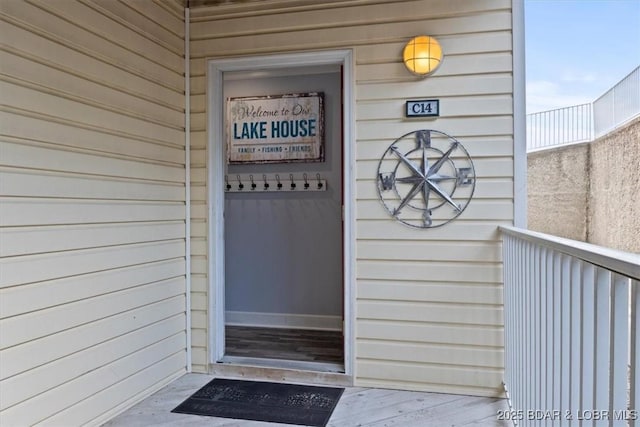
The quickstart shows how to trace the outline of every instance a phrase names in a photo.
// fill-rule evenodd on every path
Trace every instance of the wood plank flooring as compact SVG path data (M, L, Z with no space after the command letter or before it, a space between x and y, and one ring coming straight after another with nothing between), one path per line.
M310 330L237 326L226 325L225 336L226 343L225 356L250 357L255 358L274 359L342 364L344 360L343 349L343 339L341 331Z
M474 426L503 427L511 426L507 422L497 420L497 411L509 409L504 399L381 389L347 387L328 423L329 427L466 427ZM104 425L106 427L153 426L180 427L184 426L237 427L285 427L288 425L270 423L171 413L170 411L214 377L209 375L199 374L187 374Z

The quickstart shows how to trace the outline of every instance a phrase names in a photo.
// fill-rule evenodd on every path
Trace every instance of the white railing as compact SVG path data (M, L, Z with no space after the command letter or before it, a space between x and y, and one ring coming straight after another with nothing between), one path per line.
M569 107L529 114L526 117L527 147L528 151L564 144L591 141L593 136L592 121L592 107L591 103L587 103Z
M640 345L640 255L612 250L593 245L511 227L503 227L504 276L505 288L505 370L504 381L511 409L506 415L517 425L542 426L640 426Z
M640 115L640 65L609 90L592 103L583 104L552 110L534 113L526 115L526 128L527 152L545 148L574 143L589 142L614 130Z
M625 123L640 114L640 65L603 95L593 102L594 125L595 139L607 133Z

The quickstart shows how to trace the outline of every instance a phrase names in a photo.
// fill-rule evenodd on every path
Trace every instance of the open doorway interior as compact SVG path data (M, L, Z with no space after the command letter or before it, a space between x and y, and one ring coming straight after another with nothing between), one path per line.
M298 181L305 175L313 186L320 177L325 185L324 192L250 191L250 182L245 182L248 191L226 192L224 205L225 255L225 348L223 362L239 362L281 367L288 362L305 365L310 370L344 372L343 308L344 304L343 270L342 179L342 109L341 70L339 65L319 67L303 67L271 70L267 72L229 72L224 75L224 98L277 96L306 93L322 93L324 114L324 149L324 161L299 162L227 164L225 173L230 186L239 185L238 178L250 176L262 187L264 177L280 177L284 185L289 185L292 178Z

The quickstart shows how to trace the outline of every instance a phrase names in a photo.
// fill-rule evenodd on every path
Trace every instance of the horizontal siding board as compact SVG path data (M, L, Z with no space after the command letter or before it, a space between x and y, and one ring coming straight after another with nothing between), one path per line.
M184 313L184 295L180 295L125 312L119 313L110 317L62 331L58 333L0 351L0 378L8 378L79 351L86 349L130 332L147 326L167 318Z
M41 366L25 373L4 380L1 384L3 400L0 409L4 409L45 392L68 381L67 372L74 372L76 378L91 372L98 365L109 364L112 360L122 358L133 352L163 340L168 336L177 335L184 331L185 318L181 315L177 315L144 328L133 331L127 334Z
M166 29L180 38L183 39L185 34L184 31L184 13L180 11L173 12L174 9L167 5L167 3L171 3L171 0L155 2L159 7L149 7L148 3L140 2L134 2L119 0L117 0L123 3L128 7L136 11L140 14L152 20L159 26ZM175 1L176 5L177 6L178 1Z
M169 201L183 201L185 193L184 183L169 183L147 182L138 180L112 179L106 179L102 177L67 174L23 172L11 172L18 169L3 170L0 166L0 195L5 196L38 197L94 199L128 200Z
M438 73L427 79L405 82L370 82L360 81L357 97L356 112L360 112L360 103L365 101L370 102L390 103L396 100L404 103L405 100L423 96L415 95L423 93L429 94L428 98L441 98L444 108L448 99L479 97L510 99L511 89L511 78L509 73L501 73L478 75L466 75L442 76ZM194 92L191 98L191 106L195 112L204 112L207 100L204 92ZM390 118L396 118L404 115L404 110L393 109L386 112L395 112ZM478 115L483 116L487 106L485 105L481 110L473 113L474 116ZM406 79L407 74L406 70L401 70L400 76ZM501 108L505 110L509 106L504 100ZM444 109L441 114L450 114L451 109ZM358 120L370 118L357 114ZM385 112L382 107L377 113ZM460 102L457 108L463 108ZM362 80L359 73L357 79ZM510 110L505 112L510 114Z
M507 225L513 223L510 221L453 221L446 226L428 230L428 237L423 233L416 233L416 229L405 226L391 218L384 220L359 220L356 225L357 230L358 240L412 240L416 241L435 240L451 240L458 241L462 239L466 241L500 241L500 234L497 228L501 225Z
M376 301L358 300L358 319L424 322L462 325L466 324L473 325L479 325L501 326L503 321L501 308L493 306L484 306L469 304L432 303L405 301Z
M12 104L14 108L50 116L62 120L71 121L90 126L108 129L115 129L124 133L166 143L181 144L185 133L181 130L146 121L142 119L88 105L78 101L67 99L14 83L6 82L0 82L0 90L7 98L12 99Z
M499 264L488 263L444 262L438 262L424 261L420 262L400 261L382 261L358 260L357 279L397 280L414 280L418 279L437 281L493 283L502 283L502 272Z
M175 259L165 260L108 270L25 285L0 289L0 318L6 318L23 314L26 306L32 312L60 305L68 304L101 295L105 295L159 282L168 278L177 278L185 275L185 259L176 258Z
M174 258L184 258L185 240L169 241L121 245L102 248L88 249L12 257L0 260L3 273L0 283L0 288L82 274L145 263Z
M502 158L489 158L473 159L474 167L477 178L509 178L513 177L513 157L504 157ZM380 153L376 153L370 152L364 148L358 147L357 179L371 179L377 176L377 172L379 160L376 156L381 157L384 152Z
M185 290L185 284L183 276L149 284L134 288L85 299L80 301L33 312L0 320L0 326L2 333L0 339L0 349L11 347L28 341L37 339L67 329L104 318L142 306L183 294Z
M35 61L47 64L51 67L118 90L128 92L138 97L150 100L179 111L184 104L184 98L181 91L176 87L168 87L161 82L149 79L145 73L133 71L110 59L99 56L94 56L89 52L56 42L41 35L35 34L27 29L11 23L0 20L0 33L13 42L4 49Z
M472 202L473 203L480 199L512 199L513 195L513 184L512 180L505 178L480 178L476 180L476 186L474 190ZM379 200L377 181L373 179L361 179L356 182L356 196L358 200Z
M0 239L3 243L0 247L0 257L23 255L32 255L42 253L94 248L109 246L179 239L183 239L185 232L184 222L180 221L166 222L130 223L108 224L72 225L37 227L9 227L0 229Z
M455 346L413 343L377 341L373 340L362 340L357 342L356 351L363 359L386 360L395 360L401 362L424 363L456 365L475 367L503 368L504 351L498 349L490 349L462 346Z
M511 201L472 200L456 220L513 220L512 204ZM385 219L390 217L390 213L386 210L380 202L376 200L365 201L359 200L356 205L362 219ZM434 220L445 220L451 217L454 212L452 208L445 206L434 211L431 217ZM423 218L422 211L411 210L407 209L402 211L404 219L411 220L419 220ZM457 203L462 203L467 199L461 199L454 197L452 200Z
M144 2L127 2L108 0L84 0L85 4L118 21L124 25L155 42L170 49L175 53L182 56L184 55L184 42L183 38L184 28L184 22L175 18L158 22L153 20L149 15L151 10L158 10L158 8L144 8ZM138 11L133 7L136 3L140 3L143 7L142 11ZM172 30L163 26L164 22L174 29Z
M392 280L359 280L357 286L357 295L359 299L389 301L416 301L467 304L477 304L498 305L502 304L503 289L501 284L489 283L465 283L441 281L432 281L426 278L422 281L406 281L400 282Z
M207 313L203 311L199 310L194 310L192 314L192 328L197 329L207 329L208 324L208 320Z
M461 96L507 94L512 93L512 76L508 73L473 76L455 76L439 77L435 75L430 78L417 81L412 81L408 84L403 82L358 84L357 102L364 101L398 99L412 99L419 93L429 94L430 98Z
M492 135L486 136L460 136L456 134L452 134L451 136L464 146L473 161L486 158L505 157L509 155L513 148L513 140L508 136L504 135L496 136ZM399 138L405 134L399 133L391 138L384 140L359 140L356 147L356 153L358 156L363 155L365 159L370 158L377 154L379 159L387 149ZM409 122L413 124L413 130L430 129L439 129L438 122L427 123ZM365 125L363 121L362 125Z
M461 55L500 52L510 52L512 47L511 31L500 31L466 34L455 34L439 36L436 38L442 47L445 57L448 58L453 55ZM383 42L379 42L375 44L359 46L356 52L356 61L357 65L376 63L393 62L397 61L405 45L409 38L405 40Z
M50 146L24 144L4 141L2 151L3 156L0 165L18 168L65 172L125 178L143 179L179 183L184 182L184 168L176 165L168 165L102 156L94 153L90 154L76 151L56 149Z
M97 155L125 155L132 160L137 159L178 164L184 164L184 152L183 143L167 145L155 143L145 137L141 139L136 139L117 130L113 130L88 126L84 127L77 127L77 123L66 121L55 121L48 117L36 117L13 113L0 111L0 125L5 134L24 140L29 140L52 144L68 150L81 149L86 152L95 151Z
M508 135L512 133L513 124L511 116L491 116L487 117L478 117L456 118L440 117L432 124L437 130L453 136L455 134L456 139L469 135L479 136L486 135ZM415 130L416 126L415 122L407 121L390 121L359 121L356 125L356 129L358 140L373 140L385 138L397 138Z
M496 242L418 242L396 241L361 241L356 242L356 251L358 259L381 260L434 261L449 261L496 262L501 261L501 245Z
M513 61L510 53L485 53L481 54L457 55L445 56L437 71L438 77L464 75L472 75L511 72ZM398 56L396 60L390 63L376 64L363 64L358 66L358 72L357 79L361 82L365 82L386 81L392 79L396 76L405 76L407 72L405 67Z
M456 325L383 321L377 320L359 320L357 325L358 333L358 339L372 339L384 341L409 342L431 343L444 345L449 344L488 347L503 347L503 329L499 327L479 327Z
M68 408L93 395L110 387L142 370L162 361L166 358L174 357L184 362L185 357L184 348L185 338L181 333L169 337L161 341L85 374L48 391L38 395L26 402L12 406L4 411L3 417L9 424L18 425L31 425L44 421L49 417L59 412L61 408ZM77 418L68 418L67 422ZM47 422L55 422L51 420Z
M457 366L435 365L394 361L371 361L367 360L358 362L358 369L359 375L365 378L376 378L401 382L404 378L409 378L413 381L435 384L440 384L470 387L468 386L482 387L488 384L501 384L503 374L501 369Z
M184 123L183 111L173 109L130 94L124 91L97 83L78 76L70 75L66 72L55 68L48 64L34 61L9 53L3 53L2 73L15 79L21 79L72 98L78 99L90 105L99 106L108 109L142 117L157 123L165 123L174 127L181 127ZM94 100L100 100L99 104Z
M68 21L64 15L72 12L76 5L65 2L42 2L36 0L37 5L27 4L20 2L3 2L4 13L11 17L14 24L18 23L28 30L67 46L100 59L125 67L133 73L144 76L174 90L180 90L183 85L181 74L181 61L175 54L149 59L137 52L132 51L133 45L126 48L111 41L112 36L107 39L88 30L80 27L72 21ZM174 61L172 70L158 65L164 59ZM101 25L100 20L90 24Z
M184 203L132 201L85 201L54 199L29 199L4 197L0 199L0 226L33 226L90 223L160 221L184 220Z

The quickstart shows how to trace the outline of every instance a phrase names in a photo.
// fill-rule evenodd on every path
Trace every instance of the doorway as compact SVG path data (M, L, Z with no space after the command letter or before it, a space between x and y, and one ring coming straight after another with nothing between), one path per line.
M351 51L341 51L316 54L296 54L209 62L209 102L210 107L209 125L210 251L211 291L210 309L214 315L210 333L211 363L262 366L352 374L352 322L353 250L351 202L351 173L352 153L347 142L351 140ZM225 110L227 98L297 94L305 92L321 93L325 100L324 159L319 162L301 162L228 164L226 151ZM277 176L285 185L322 182L325 186L324 191L295 193L226 191L230 185L262 185Z

